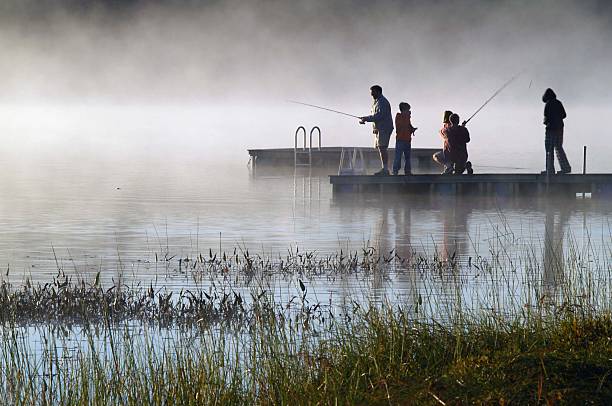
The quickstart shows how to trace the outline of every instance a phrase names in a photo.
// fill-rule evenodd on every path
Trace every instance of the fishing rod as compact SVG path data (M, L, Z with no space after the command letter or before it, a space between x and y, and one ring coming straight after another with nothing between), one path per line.
M315 105L302 102L290 100L286 100L291 103L303 105L319 109L324 110L343 115L351 117L360 119L361 117L347 113L340 111L320 106Z
M507 81L503 86L496 90L490 98L486 100L484 104L477 109L468 119L463 122L463 125L465 125L475 116L494 98L517 78L522 74L518 73Z

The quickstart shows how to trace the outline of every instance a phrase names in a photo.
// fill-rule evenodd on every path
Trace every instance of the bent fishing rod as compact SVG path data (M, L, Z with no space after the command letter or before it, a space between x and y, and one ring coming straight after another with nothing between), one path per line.
M315 108L347 116L359 119L361 119L361 117L347 113L340 111L320 106L315 105L302 102L290 100L287 100L287 102L298 104Z
M485 101L483 105L482 105L466 120L462 123L464 126L473 118L491 101L509 85L516 79L520 76L522 72L517 74L508 80L507 82L503 84L503 86L496 90L490 98Z
M493 93L493 95L486 100L468 119L463 122L463 125L465 125L472 119L490 102L508 86L516 79L520 76L522 72L521 72L511 78L506 82L498 89ZM362 117L340 111L312 104L291 100L286 100L291 103L298 104L315 108L358 119Z

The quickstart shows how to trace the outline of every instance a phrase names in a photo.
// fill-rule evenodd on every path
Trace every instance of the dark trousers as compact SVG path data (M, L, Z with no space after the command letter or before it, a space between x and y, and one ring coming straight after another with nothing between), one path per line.
M546 164L546 171L551 174L555 174L554 157L554 151L556 151L558 161L562 172L571 172L571 167L568 160L562 145L563 145L563 128L558 129L546 129L545 136Z
M454 173L457 174L462 174L466 169L466 165L467 161L465 160L460 160L462 161L455 162L454 165Z
M393 173L398 173L401 167L402 160L402 156L404 156L405 162L405 168L404 170L406 174L411 174L411 143L406 141L396 140L395 149L395 157L393 165Z

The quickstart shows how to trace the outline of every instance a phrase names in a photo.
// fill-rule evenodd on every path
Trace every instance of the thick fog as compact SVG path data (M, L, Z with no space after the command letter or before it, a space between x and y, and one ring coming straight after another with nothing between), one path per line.
M105 153L134 157L175 153L214 160L247 160L246 147L287 147L293 144L293 130L299 125L321 125L324 145L372 145L371 130L346 117L287 103L289 99L319 104L360 116L370 112L369 86L380 83L395 110L401 100L412 104L414 124L419 128L413 147L434 147L440 144L437 134L443 109L451 109L466 118L512 75L521 75L469 124L472 134L471 153L476 162L539 169L543 155L542 96L545 87L553 87L567 108L566 146L575 167L580 167L582 145L589 145L594 169L607 170L608 141L600 128L611 111L610 81L612 14L605 2L535 1L437 1L419 2L389 1L317 1L295 2L274 1L162 2L46 2L9 0L0 7L0 80L1 126L6 147L1 156L7 160L15 155Z

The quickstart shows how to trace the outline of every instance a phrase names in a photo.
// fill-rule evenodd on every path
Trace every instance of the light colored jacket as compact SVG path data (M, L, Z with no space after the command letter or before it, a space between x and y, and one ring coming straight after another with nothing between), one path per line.
M373 127L374 133L391 134L394 129L390 103L382 94L378 99L375 100L372 106L372 115L363 118L365 122L373 122Z

